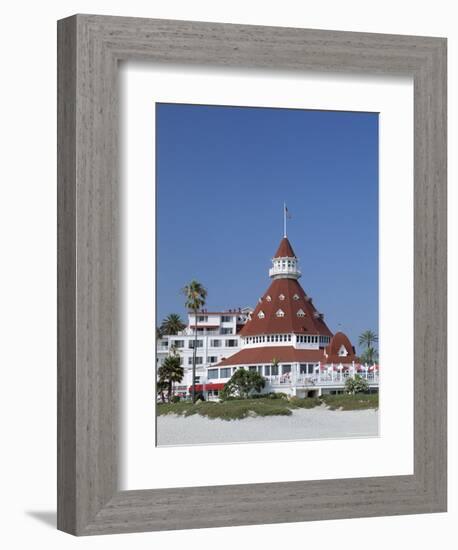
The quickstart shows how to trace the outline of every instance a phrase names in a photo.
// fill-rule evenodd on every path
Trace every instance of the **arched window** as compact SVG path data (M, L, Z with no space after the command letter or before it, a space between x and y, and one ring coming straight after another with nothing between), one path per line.
M265 315L263 311L261 309L258 313L258 318L260 319L264 319L265 317Z

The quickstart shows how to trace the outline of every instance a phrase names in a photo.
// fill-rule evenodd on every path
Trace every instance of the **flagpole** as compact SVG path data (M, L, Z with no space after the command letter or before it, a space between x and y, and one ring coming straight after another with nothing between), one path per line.
M288 237L287 236L286 221L286 204L284 201L284 238Z

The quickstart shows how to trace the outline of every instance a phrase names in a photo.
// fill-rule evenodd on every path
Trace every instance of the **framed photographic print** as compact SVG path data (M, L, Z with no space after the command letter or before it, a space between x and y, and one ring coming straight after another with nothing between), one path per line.
M77 535L189 528L446 511L446 39L404 36L80 15L59 21L59 164L58 289L59 295L58 528Z

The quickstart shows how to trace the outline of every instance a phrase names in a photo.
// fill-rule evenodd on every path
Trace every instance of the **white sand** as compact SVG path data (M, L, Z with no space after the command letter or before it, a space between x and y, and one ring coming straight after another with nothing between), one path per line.
M374 410L346 411L331 411L322 406L311 409L300 409L292 411L292 416L251 417L240 420L225 421L218 419L210 419L195 415L188 417L173 415L164 415L157 418L158 445L174 445L215 444L239 442L317 439L331 439L373 437L378 435L378 411Z

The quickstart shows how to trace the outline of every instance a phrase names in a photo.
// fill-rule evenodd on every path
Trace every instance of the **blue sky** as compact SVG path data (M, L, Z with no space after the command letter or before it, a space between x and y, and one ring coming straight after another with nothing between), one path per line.
M283 233L283 201L287 204L292 217L288 222L288 236L300 260L302 288L310 295L332 331L344 330L356 346L358 334L367 329L378 331L378 114L345 112L164 104L158 104L156 112L157 182L157 317L159 322L172 311L186 316L180 289L193 278L199 280L208 290L207 307L209 311L254 305L269 284L268 269Z

